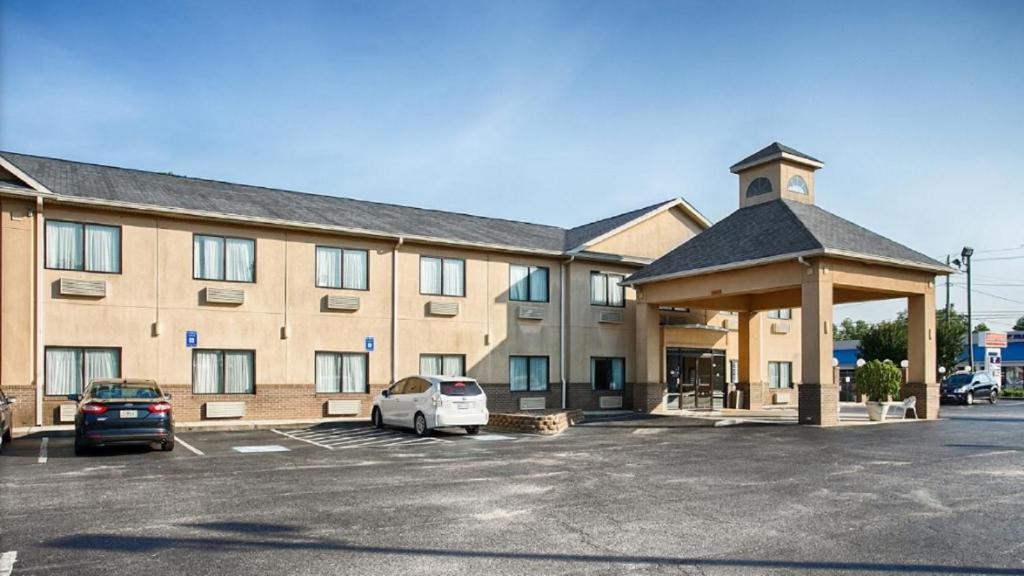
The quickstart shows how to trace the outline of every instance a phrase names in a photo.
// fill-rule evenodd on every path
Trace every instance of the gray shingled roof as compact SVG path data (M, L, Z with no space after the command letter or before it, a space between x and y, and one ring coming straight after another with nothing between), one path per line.
M803 158L822 165L822 161L782 144L778 142L773 142L764 148L756 152L734 164L730 169L734 169L739 166L750 165L756 164L759 160L772 158L780 154L784 153Z
M140 205L352 229L397 236L409 236L523 249L563 253L665 204L664 202L568 230L559 227L435 210L253 186L7 152L0 153L5 158L56 195L130 203Z
M894 260L928 268L945 269L944 265L927 256L837 216L817 206L783 199L779 199L740 209L662 257L630 276L628 282L640 281L657 277L680 275L752 261L801 253L836 251L863 256Z

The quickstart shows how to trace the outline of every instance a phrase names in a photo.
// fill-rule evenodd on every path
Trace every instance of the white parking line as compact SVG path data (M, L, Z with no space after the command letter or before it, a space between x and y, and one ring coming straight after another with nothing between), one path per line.
M272 429L271 431L278 434L300 441L308 443L325 449L332 450L332 447L315 441L306 439L301 437L278 430Z
M179 437L177 437L176 442L180 444L193 453L200 456L205 456L204 452L194 447Z
M48 451L48 437L44 437L41 441L40 445L38 461L39 464L45 464L48 460L47 449Z
M12 573L14 565L17 560L17 551L8 551L0 555L0 576L8 576Z

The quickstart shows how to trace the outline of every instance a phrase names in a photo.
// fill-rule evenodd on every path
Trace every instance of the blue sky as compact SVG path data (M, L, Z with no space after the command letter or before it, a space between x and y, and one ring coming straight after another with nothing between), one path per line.
M978 251L975 270L988 295L976 293L975 310L1024 313L1024 251L981 252L1024 246L1024 136L1024 2L451 2L49 2L5 0L0 5L0 148L57 157L568 226L681 195L715 221L736 209L738 190L728 165L776 139L826 161L815 185L820 206L938 258L972 244ZM845 306L836 314L875 320L896 314L904 303ZM963 308L965 290L954 285L952 300Z

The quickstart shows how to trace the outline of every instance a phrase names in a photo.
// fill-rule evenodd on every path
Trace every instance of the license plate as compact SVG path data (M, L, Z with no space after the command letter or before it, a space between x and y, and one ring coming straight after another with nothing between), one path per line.
M138 417L138 410L120 410L119 413L120 418L125 419L130 419Z
M465 410L470 408L470 405L467 403L461 403L457 405L459 410Z

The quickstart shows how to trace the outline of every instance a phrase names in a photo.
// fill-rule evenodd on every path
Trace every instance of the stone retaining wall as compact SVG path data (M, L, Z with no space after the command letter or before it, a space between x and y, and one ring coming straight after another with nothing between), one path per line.
M550 435L559 433L570 426L583 422L584 416L581 409L563 411L559 410L528 412L491 413L487 427L492 430Z

